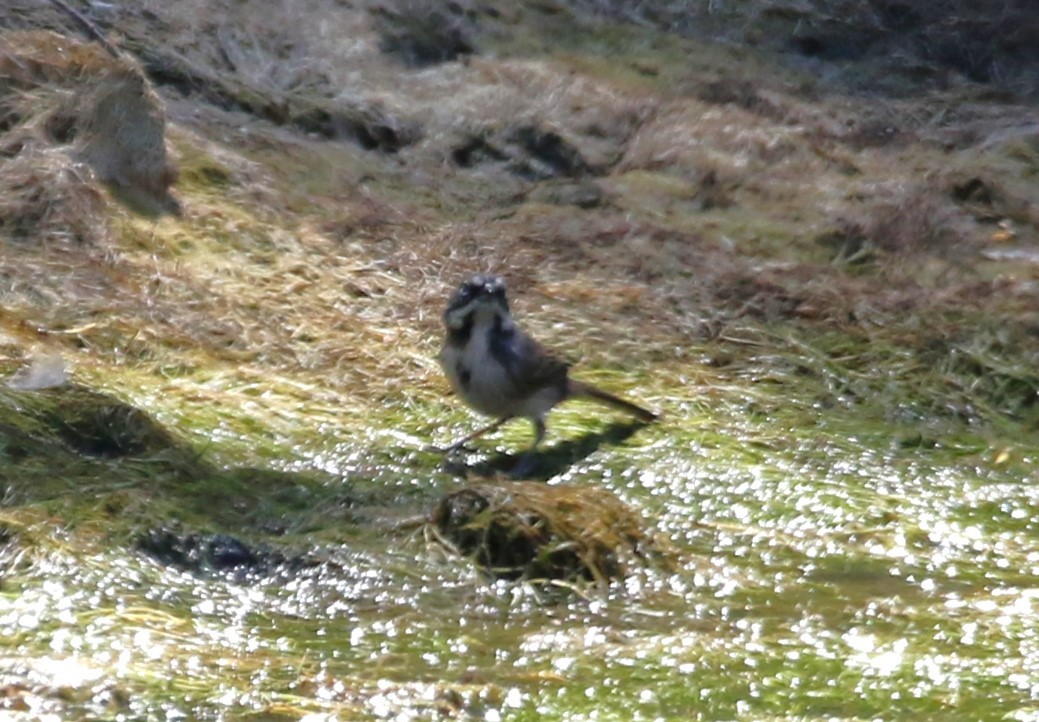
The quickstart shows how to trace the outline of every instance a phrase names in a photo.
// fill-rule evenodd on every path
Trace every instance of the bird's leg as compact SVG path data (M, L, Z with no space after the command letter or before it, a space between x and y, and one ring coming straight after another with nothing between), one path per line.
M537 416L533 421L535 428L535 439L529 453L534 452L543 439L546 434L546 425L543 419Z
M536 450L546 433L546 424L542 418L537 417L532 420L535 428L535 439L530 449L522 455L520 459L510 473L513 478L518 478L526 475L533 469L536 458Z
M436 450L442 453L449 454L457 451L462 448L469 442L495 430L513 417L505 416L490 424L469 434L446 447L435 447Z

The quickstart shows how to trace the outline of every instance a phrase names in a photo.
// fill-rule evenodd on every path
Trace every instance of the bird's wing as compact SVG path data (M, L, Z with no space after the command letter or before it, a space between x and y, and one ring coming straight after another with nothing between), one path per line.
M547 350L533 339L519 330L493 344L491 351L504 366L517 396L526 396L548 386L558 386L562 389L566 386L569 365Z

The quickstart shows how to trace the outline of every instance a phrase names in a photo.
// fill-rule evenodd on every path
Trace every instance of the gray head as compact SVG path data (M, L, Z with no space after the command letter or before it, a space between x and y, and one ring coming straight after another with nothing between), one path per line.
M459 329L469 323L475 314L486 314L490 317L502 313L507 317L509 313L509 309L504 281L498 276L486 274L477 274L465 281L452 296L443 315L445 325L451 329Z

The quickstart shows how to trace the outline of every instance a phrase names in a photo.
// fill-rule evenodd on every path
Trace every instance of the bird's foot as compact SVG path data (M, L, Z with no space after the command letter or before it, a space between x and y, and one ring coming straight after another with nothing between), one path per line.
M509 472L509 476L513 479L521 479L530 475L535 469L537 465L537 455L532 452L529 452L522 455L518 461Z
M445 456L439 466L439 470L453 476L465 479L469 477L470 469L464 460L453 456Z
M470 451L474 450L464 442L457 442L446 446L441 446L430 444L425 447L425 451L433 453L437 453L445 455L452 455L462 451Z

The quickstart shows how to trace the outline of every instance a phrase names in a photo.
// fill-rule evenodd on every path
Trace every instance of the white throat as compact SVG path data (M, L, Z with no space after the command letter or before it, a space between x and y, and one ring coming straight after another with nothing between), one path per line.
M445 323L450 329L457 330L462 328L471 322L474 329L485 329L494 324L496 319L500 319L501 330L510 331L516 326L510 314L497 303L480 300L475 300L466 305L445 314Z

